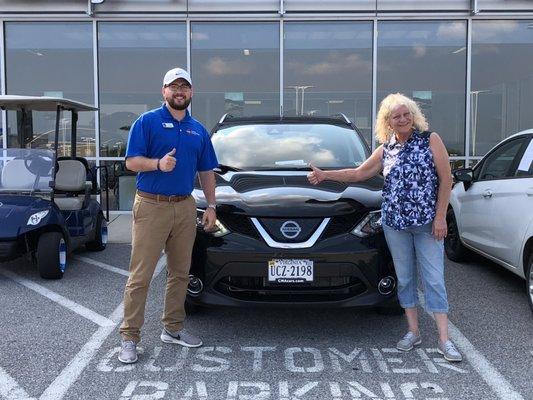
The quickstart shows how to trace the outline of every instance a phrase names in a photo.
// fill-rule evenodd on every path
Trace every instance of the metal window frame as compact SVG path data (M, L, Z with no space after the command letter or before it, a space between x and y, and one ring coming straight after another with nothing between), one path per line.
M377 44L378 32L378 19L374 18L373 22L372 49L372 88L371 121L371 148L373 152L377 147L376 142L375 131L374 133L377 115L377 64L378 48Z
M7 84L6 58L7 56L5 28L7 22L55 22L59 23L80 22L91 22L93 42L93 80L95 105L99 107L99 71L98 34L100 22L127 22L152 23L163 22L186 23L186 39L187 67L190 72L192 65L192 24L199 22L279 22L279 91L280 115L283 111L284 91L284 34L285 22L333 22L337 21L372 22L372 95L371 106L372 130L375 125L377 110L377 92L378 24L383 21L447 21L462 20L467 22L467 32L465 106L464 156L449 157L453 160L464 160L466 166L482 156L473 156L470 149L471 141L471 94L472 33L474 21L487 20L533 20L533 12L497 12L485 13L474 6L468 14L463 12L439 13L432 12L422 13L398 13L384 14L377 11L372 13L325 13L321 14L287 13L284 9L284 1L280 0L280 9L277 14L247 14L237 15L209 14L178 16L173 16L142 14L115 14L107 17L100 14L69 17L59 14L55 15L27 14L0 15L0 41L3 51L0 52L0 94L6 94ZM96 152L95 157L90 157L99 166L102 161L125 161L125 157L100 157L100 130L99 111L95 111L95 140ZM2 147L7 149L7 111L1 111L1 123L5 130L2 141ZM371 139L372 149L378 147L373 133ZM116 211L111 214L128 214L132 211ZM477 5L477 1L473 0L473 6Z
M466 84L465 93L466 97L465 108L465 131L464 152L465 166L468 166L470 162L471 117L471 72L472 50L472 26L473 28L472 18L470 17L467 21L467 40L466 47L467 45L466 54Z
M281 118L284 114L284 48L285 50L284 43L284 21L282 18L279 23L279 83L279 98L280 104L279 111ZM280 6L283 7L283 0L280 0Z
M93 76L94 98L94 104L99 110L94 111L95 119L95 164L97 168L100 166L100 113L99 83L99 63L98 40L98 23L95 19L92 24L93 50ZM98 186L101 184L100 173L98 173L96 177ZM101 205L101 194L97 194L97 200ZM98 168L97 171L101 171Z
M0 51L0 94L5 95L6 93L7 76L6 73L6 63L5 56L6 58L5 31L4 22L3 19L0 23L0 42L2 51ZM2 143L2 148L7 149L7 137L8 133L7 120L7 111L2 109L1 114L1 129L3 130Z

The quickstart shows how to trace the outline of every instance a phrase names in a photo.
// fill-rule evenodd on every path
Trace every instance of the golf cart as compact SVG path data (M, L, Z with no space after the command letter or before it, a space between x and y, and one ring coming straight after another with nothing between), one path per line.
M101 194L96 177L97 167L90 168L86 158L76 156L76 147L78 112L98 110L90 105L61 98L20 96L0 96L0 109L5 110L13 110L17 112L17 122L20 148L0 149L0 261L7 261L28 253L37 266L40 276L47 279L61 279L67 267L67 253L83 245L90 251L99 251L105 249L107 241L107 221L109 217L108 206L105 219L101 206L93 196ZM50 148L31 149L29 138L33 138L32 114L36 111L52 111L56 112L54 138ZM71 113L70 156L58 157L59 134L62 111ZM103 166L105 175L108 169ZM68 144L62 143L65 149Z

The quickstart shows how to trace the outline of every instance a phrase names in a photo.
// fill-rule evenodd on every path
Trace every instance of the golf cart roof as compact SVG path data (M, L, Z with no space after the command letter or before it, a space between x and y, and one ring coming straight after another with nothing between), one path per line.
M0 109L5 110L23 110L21 109L40 111L56 111L58 105L64 110L79 112L77 111L97 111L96 107L80 102L62 98L51 97L31 96L5 95L0 95Z

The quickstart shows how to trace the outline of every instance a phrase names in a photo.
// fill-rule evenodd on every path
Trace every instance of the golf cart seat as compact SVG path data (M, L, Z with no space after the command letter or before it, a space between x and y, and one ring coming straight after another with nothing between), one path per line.
M14 190L25 190L29 188L34 187L37 176L27 169L25 162L25 160L15 158L6 163L2 170L1 177L1 187L8 188ZM48 176L40 177L40 178L35 189L45 189L49 187L50 177Z
M55 188L56 193L54 197L54 201L61 210L81 210L90 193L86 184L86 166L80 160L74 159L62 159L57 161L59 167L56 175Z
M8 162L2 170L1 182L3 187L14 189L25 189L33 186L36 176L26 169L25 165L24 160L20 159L14 159Z

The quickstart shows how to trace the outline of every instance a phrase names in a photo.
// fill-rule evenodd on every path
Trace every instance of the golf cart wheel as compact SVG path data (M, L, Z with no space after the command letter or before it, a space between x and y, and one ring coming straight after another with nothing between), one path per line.
M108 238L108 231L107 222L101 213L97 217L95 238L93 241L86 243L86 248L91 251L101 251L105 249L107 244Z
M58 232L45 232L40 237L38 243L36 255L38 271L41 277L45 279L61 279L65 271L67 263L67 248L66 243L62 234Z
M451 261L458 262L462 261L466 259L468 254L468 249L461 243L460 236L455 215L453 209L449 209L447 213L447 223L448 229L446 237L444 239L444 246L445 252L447 256Z

